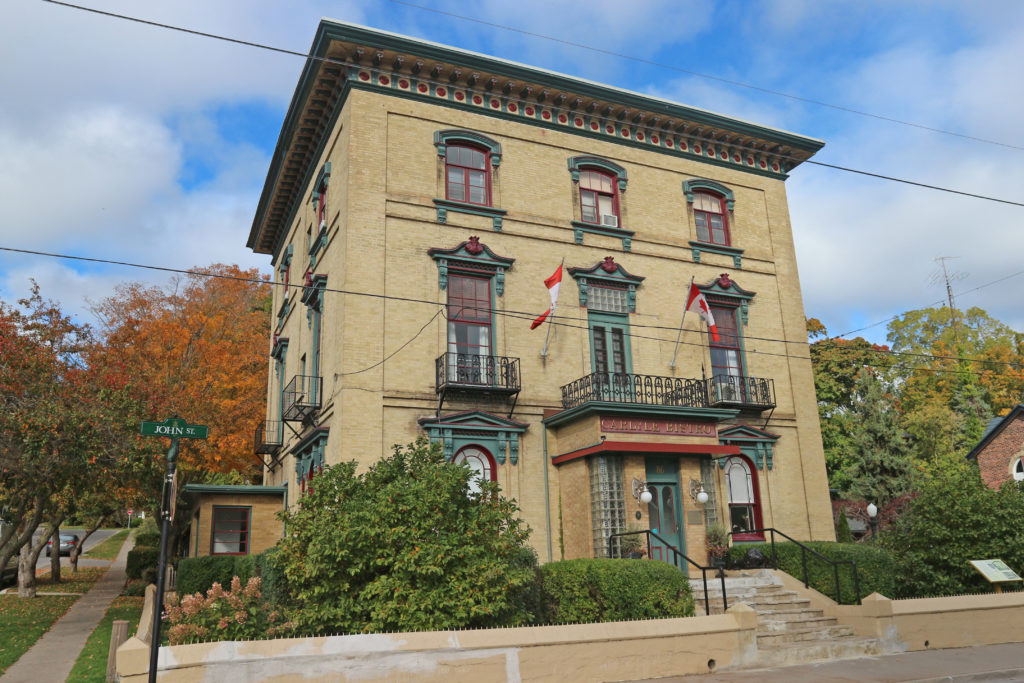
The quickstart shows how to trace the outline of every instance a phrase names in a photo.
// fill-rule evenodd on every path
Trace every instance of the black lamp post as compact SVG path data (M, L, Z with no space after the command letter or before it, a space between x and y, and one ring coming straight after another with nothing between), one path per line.
M878 508L874 503L867 504L867 513L869 517L869 522L871 530L871 536L873 540L877 537L878 519L877 520Z

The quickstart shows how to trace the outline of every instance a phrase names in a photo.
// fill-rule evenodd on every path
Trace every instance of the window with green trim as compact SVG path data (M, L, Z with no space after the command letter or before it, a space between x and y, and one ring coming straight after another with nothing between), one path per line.
M730 246L730 240L728 218L723 197L706 192L694 192L693 209L698 241L724 246Z
M245 555L249 553L250 507L226 506L213 506L211 534L211 555Z

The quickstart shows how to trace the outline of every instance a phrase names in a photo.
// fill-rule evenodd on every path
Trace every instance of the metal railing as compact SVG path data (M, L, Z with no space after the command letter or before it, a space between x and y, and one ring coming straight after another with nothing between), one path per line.
M599 372L587 375L561 387L561 400L563 408L571 408L590 401L602 401L632 404L689 407L708 407L707 391L704 382L698 379L679 378L628 373L615 373Z
M776 533L801 548L801 565L802 577L795 577L801 579L806 589L809 587L808 561L809 557L815 558L832 566L835 589L835 600L837 604L842 604L841 586L839 579L839 565L849 564L852 568L852 577L854 586L855 600L854 604L861 604L859 577L856 562L851 560L833 560L798 541L785 533L773 528L765 528L741 532L745 534L763 534L770 531L770 539L772 568L778 570L778 560L775 537Z
M773 379L753 377L725 375L716 375L706 380L709 405L734 405L766 409L776 407Z
M446 352L436 359L436 370L435 389L439 393L447 389L463 389L510 393L518 393L520 389L520 381L519 358L451 352Z
M646 553L647 557L653 559L651 553L651 540L652 536L668 550L672 551L673 557L671 564L688 576L685 564L680 564L679 559L683 560L701 571L704 593L705 613L710 616L710 597L708 593L707 571L718 571L718 577L721 581L723 612L728 609L724 570L717 568L703 566L697 563L673 546L658 534L650 530L640 530L615 533L608 536L608 558L621 557L621 544L613 543L613 539L642 534L646 535L647 548Z
M258 425L255 430L255 436L254 441L256 454L274 454L283 444L283 422L263 420Z
M282 419L286 421L302 421L321 408L322 377L316 376L296 375L286 386L282 394Z

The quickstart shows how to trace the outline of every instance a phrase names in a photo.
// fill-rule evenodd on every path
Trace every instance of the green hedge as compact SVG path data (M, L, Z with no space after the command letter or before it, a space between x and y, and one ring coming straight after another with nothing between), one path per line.
M860 599L875 592L890 597L895 595L895 565L890 553L879 547L862 543L839 543L814 541L803 543L809 548L831 559L845 563L839 566L839 578L842 604L856 604L852 567L847 562L856 562L859 580ZM828 597L835 598L835 585L834 570L832 565L811 553L807 553L808 583L814 588ZM794 543L775 543L779 569L799 579L803 577L801 553L801 547ZM727 562L731 566L741 565L748 549L758 548L770 564L772 556L771 544L765 543L742 543L731 547Z
M282 605L287 603L289 599L286 581L283 571L276 562L276 547L272 547L262 553L252 556L254 575L261 577L261 593L264 601L275 605Z
M663 562L638 560L598 559L580 559L549 563L540 567L541 614L537 615L540 623L577 623L691 616L694 612L694 603L687 577L675 567Z
M161 535L159 531L154 532L150 531L141 530L135 534L135 545L138 546L155 547L159 548L161 544Z
M178 563L174 590L180 595L199 593L205 594L215 582L220 583L225 589L229 589L233 578L237 575L243 583L256 574L254 556L242 555L215 555L181 559Z
M151 578L146 574L146 570L151 570L151 573L154 578L158 569L160 549L156 547L136 545L127 555L126 566L126 574L129 579Z

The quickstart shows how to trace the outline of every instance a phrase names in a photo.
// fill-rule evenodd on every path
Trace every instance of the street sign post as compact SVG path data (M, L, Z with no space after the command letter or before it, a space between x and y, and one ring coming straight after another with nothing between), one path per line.
M988 559L986 560L971 560L970 564L983 575L986 580L993 584L995 592L1002 593L1001 583L1019 582L1024 580L1011 569L1005 562L1000 559Z
M149 683L156 683L156 671L160 638L161 615L163 608L169 537L169 526L174 514L176 498L176 469L180 438L206 439L208 435L208 427L203 425L191 425L185 420L176 416L161 422L141 422L140 433L145 436L159 436L171 438L171 444L167 454L167 470L164 481L161 505L161 545L158 568L156 600L154 605L149 668Z

